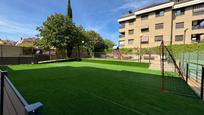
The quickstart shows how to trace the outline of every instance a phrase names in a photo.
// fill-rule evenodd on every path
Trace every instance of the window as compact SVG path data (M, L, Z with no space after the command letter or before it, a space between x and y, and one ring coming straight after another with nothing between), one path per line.
M165 11L163 10L160 10L156 11L156 17L164 16Z
M142 36L141 39L141 44L148 44L149 42L149 36Z
M126 41L123 40L119 41L119 46L125 46L125 42Z
M193 15L203 15L204 13L204 4L200 4L202 5L197 5L193 7Z
M143 14L145 15L141 15L141 20L147 20L148 18L148 14Z
M158 35L160 36L155 36L155 42L159 42L163 40L163 35Z
M149 32L149 26L147 25L142 25L141 28L141 32Z
M157 23L159 24L155 24L155 29L163 29L164 25L163 23Z
M128 45L133 45L134 43L134 39L129 39L128 41Z
M175 37L175 41L183 41L184 37L184 35L176 35Z
M185 13L185 9L179 9L175 11L175 16L178 16L186 14Z
M195 29L193 30L198 29L203 29L204 27L204 19L200 20L197 20L192 22L192 29Z
M134 30L129 30L128 34L129 32L129 36L130 35L134 34Z
M134 20L130 20L129 23L129 25L134 25Z
M184 28L184 22L178 22L180 23L176 23L176 29Z

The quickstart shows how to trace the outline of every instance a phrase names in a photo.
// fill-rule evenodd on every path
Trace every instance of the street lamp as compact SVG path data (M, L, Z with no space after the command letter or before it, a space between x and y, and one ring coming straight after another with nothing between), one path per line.
M78 60L79 62L81 57L80 52L80 45L78 43ZM83 45L85 41L81 41L82 45Z
M183 64L182 64L184 68L184 62L185 64L184 59L184 54L186 41L186 34L188 30L188 29L187 27L184 31L184 35L183 42L184 43L183 54L182 59L183 57L182 62L183 60Z
M140 34L140 52L139 53L140 57L139 55L140 61L140 63L142 58L141 55L141 50L142 46L141 41L142 43L143 34Z
M184 31L184 46L186 43L186 34L189 29L187 27Z

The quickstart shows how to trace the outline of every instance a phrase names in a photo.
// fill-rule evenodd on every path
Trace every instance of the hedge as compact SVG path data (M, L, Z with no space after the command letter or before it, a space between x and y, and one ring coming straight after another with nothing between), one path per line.
M180 54L184 52L188 52L203 51L204 53L204 43L201 43L197 44L187 44L183 45L185 44L176 45L166 46L171 49L171 52L172 50L174 54ZM160 54L161 50L160 46L156 46L158 47L148 48L142 48L141 50L141 54L150 54L148 53L156 54ZM139 54L139 52L140 48L121 48L120 50L122 54ZM112 49L108 49L107 51L106 49L106 53L111 53L112 51Z

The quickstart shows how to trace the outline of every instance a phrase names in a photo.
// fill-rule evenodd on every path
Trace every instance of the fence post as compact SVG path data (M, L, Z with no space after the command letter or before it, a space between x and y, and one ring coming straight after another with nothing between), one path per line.
M0 110L0 115L3 115L4 101L4 79L6 75L7 77L8 72L6 71L1 71L1 96L0 101L1 102L0 105L1 112Z
M162 91L164 94L164 41L162 41L161 46L161 54L162 52L160 59L161 57L161 73L162 77L161 75L162 79Z
M186 83L188 84L189 71L189 64L187 62L186 73Z
M202 71L201 84L201 99L203 99L203 95L204 91L203 92L204 88L203 89L204 85L204 66L202 66Z

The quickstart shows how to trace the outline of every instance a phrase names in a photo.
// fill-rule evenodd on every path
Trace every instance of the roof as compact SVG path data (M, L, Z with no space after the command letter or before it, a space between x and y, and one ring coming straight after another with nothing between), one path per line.
M126 18L124 17L134 16L134 11L133 13L129 13L122 16L119 18Z
M195 5L204 3L204 0L184 0L184 2L177 4L174 5L174 9L182 8Z
M19 40L16 44L16 46L23 46L27 47L28 46L32 46L35 42L39 40L39 38L26 38Z
M170 1L166 2L154 3L139 9L134 12L143 10L154 7L168 3L172 2Z
M145 13L150 12L154 10L153 8L160 9L168 7L172 7L174 4L174 2L169 1L167 2L163 2L151 4L149 5L134 11L133 13L129 14L126 15L119 18L118 22L121 22L127 20L134 19L133 15L134 16L135 16L136 19L136 16L134 15L137 15L147 12ZM128 17L132 17L133 18L128 18ZM160 7L161 6L163 7Z

